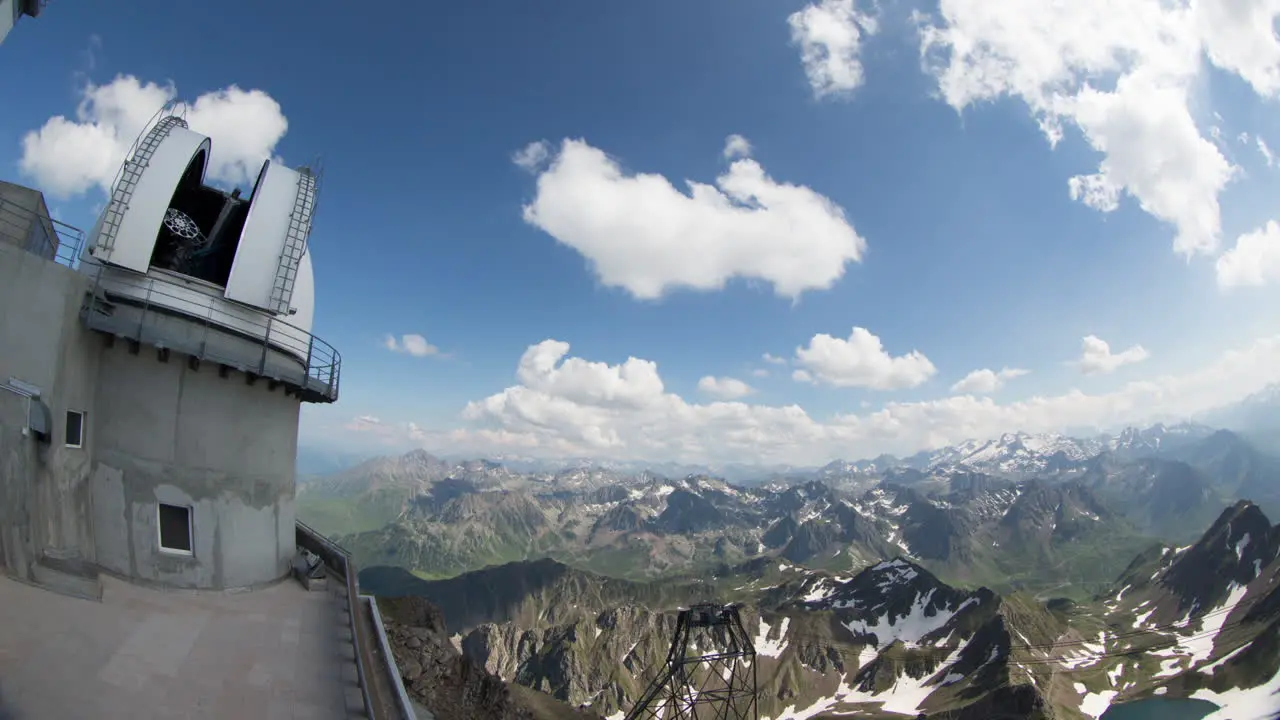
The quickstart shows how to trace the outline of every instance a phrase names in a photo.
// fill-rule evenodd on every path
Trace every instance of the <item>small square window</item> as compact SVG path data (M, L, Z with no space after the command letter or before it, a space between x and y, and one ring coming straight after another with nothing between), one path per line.
M159 543L161 550L178 553L192 554L191 508L161 503L158 507Z
M83 447L84 419L84 413L80 411L68 410L66 414L65 431L65 443L67 447L78 448Z

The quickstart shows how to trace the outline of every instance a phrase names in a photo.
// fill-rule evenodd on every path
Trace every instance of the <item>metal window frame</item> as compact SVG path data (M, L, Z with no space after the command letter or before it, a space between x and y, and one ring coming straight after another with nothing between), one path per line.
M78 449L83 449L85 445L85 420L87 416L86 411L69 408L65 411L63 432L64 434L64 447ZM78 415L80 419L79 434L79 444L72 444L66 436L66 420L73 414Z
M194 557L194 508L188 505L180 505L172 503L157 502L157 546L160 552L168 554L190 557ZM163 506L178 508L185 510L187 514L187 529L188 545L190 549L186 550L165 546L163 539L162 523L160 513Z

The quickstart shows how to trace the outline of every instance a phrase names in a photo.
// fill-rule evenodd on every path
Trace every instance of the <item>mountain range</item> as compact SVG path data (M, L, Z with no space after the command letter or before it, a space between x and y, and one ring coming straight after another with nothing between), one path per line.
M422 451L368 461L350 470L314 479L299 489L299 515L352 550L363 565L397 565L429 578L447 577L508 561L549 558L614 577L638 580L686 576L767 556L820 569L847 571L901 553L952 582L988 584L998 590L1069 584L1072 595L1094 589L1120 571L1125 558L1153 540L1185 543L1212 520L1217 508L1244 497L1271 513L1280 513L1280 461L1260 452L1237 434L1193 425L1155 426L1087 440L1020 434L933 451L928 457L828 465L809 478L745 488L702 474L670 480L649 471L630 474L599 466L572 467L552 473L520 473L489 459L450 463Z
M1225 509L1195 543L1179 548L1159 543L1136 555L1105 591L1081 603L951 586L909 558L898 556L843 575L760 560L730 569L691 593L737 584L743 620L753 639L760 717L772 720L827 717L1048 718L1098 718L1112 704L1155 698L1199 699L1227 707L1232 720L1270 719L1280 704L1280 532L1255 505L1241 501ZM618 720L666 657L674 627L673 596L661 597L642 584L609 585L608 579L546 561L513 563L445 581L423 581L403 572L369 567L360 575L363 588L378 595L411 595L459 609L467 620L448 623L455 644L467 659L503 679ZM471 602L508 583L513 586L492 603Z
M868 717L1099 717L1109 704L1155 697L1256 704L1275 673L1279 534L1265 516L1280 514L1280 462L1238 433L1187 423L1127 429L1114 435L1084 438L1017 433L917 454L778 471L756 485L739 485L705 473L671 477L652 470L588 462L536 471L493 460L446 460L421 451L370 461L299 485L298 514L355 553L364 589L378 596L413 596L439 605L453 648L474 664L531 693L618 720L665 657L678 606L703 601L743 603L743 616L756 640L762 716L774 720L855 714Z
M621 475L633 475L646 472L668 477L707 475L719 477L738 485L755 485L779 479L824 479L821 473L833 469L842 474L849 474L855 469L877 472L900 466L923 470L932 466L935 459L968 454L989 441L970 440L955 446L920 452L903 459L888 455L852 461L836 460L822 468L744 463L701 464L582 458L542 458L507 454L488 456L489 460L517 473L547 476L575 468L598 469ZM1180 428L1220 428L1234 431L1265 452L1280 455L1280 387L1280 383L1267 387L1239 401L1201 413L1192 418L1195 422L1170 424L1165 430L1176 434ZM298 449L297 462L300 479L308 480L315 476L338 473L354 467L370 457L368 453L341 451L325 446L302 443ZM1111 442L1124 442L1121 438L1127 433L1143 433L1134 427L1113 435L1084 433L1061 435L1030 435L1026 433L1009 433L1004 438L1027 438L1042 449L1057 442L1066 442L1068 454L1080 447L1089 456ZM470 457L444 454L441 461L453 465L465 463Z

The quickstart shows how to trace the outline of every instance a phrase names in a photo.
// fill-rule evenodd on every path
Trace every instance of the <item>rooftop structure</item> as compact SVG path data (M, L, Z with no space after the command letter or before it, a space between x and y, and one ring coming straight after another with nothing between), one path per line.
M0 182L0 378L0 567L10 579L0 579L0 716L12 709L21 717L98 717L412 717L373 603L359 593L354 566L346 552L295 520L295 448L301 402L336 402L340 368L339 353L311 333L315 294L307 242L319 187L319 172L265 161L247 196L205 183L212 140L188 128L180 107L168 107L151 120L126 157L101 215L88 235L51 218L39 191ZM300 547L322 562L328 578L314 594L286 580L300 565Z
M0 43L2 43L7 35L13 28L22 16L26 15L34 18L39 15L47 0L0 0Z

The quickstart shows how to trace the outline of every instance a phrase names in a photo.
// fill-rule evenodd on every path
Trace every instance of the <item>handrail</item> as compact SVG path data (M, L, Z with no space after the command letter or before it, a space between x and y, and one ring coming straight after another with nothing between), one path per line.
M269 375L267 363L271 350L289 355L302 367L301 388L315 391L327 401L336 401L339 391L341 356L331 345L307 331L260 310L229 302L225 298L195 289L183 288L173 281L101 264L91 271L94 280L85 316L86 323L92 327L112 325L108 318L95 316L93 303L100 299L135 304L141 308L141 317L116 333L140 342L149 317L180 315L204 328L200 340L179 348L177 341L165 346L198 358L221 362L264 376ZM252 359L243 353L234 357L219 354L208 342L210 329L241 338L253 345ZM206 283L192 278L192 284L198 286Z
M361 600L367 603L373 621L387 671L392 681L401 715L406 720L417 720L411 701L406 690L387 636L384 624L374 596L370 595L362 595Z
M305 548L309 540L324 550L324 554L306 547L323 559L332 569L341 573L344 577L346 586L349 624L352 634L353 654L355 659L358 684L360 688L366 717L370 720L379 720L374 711L374 706L369 687L369 680L361 654L361 638L364 633L357 620L359 597L358 579L349 552L334 543L300 520L295 520L297 544ZM340 561L341 569L336 567L339 563L335 562L331 565L325 554Z
M0 234L23 240L19 245L32 253L74 269L78 264L85 237L82 230L0 196ZM43 237L40 249L28 246L30 235L36 223L40 223ZM4 218L13 216L26 221L16 224ZM27 237L20 238L15 234L15 230L27 233Z

